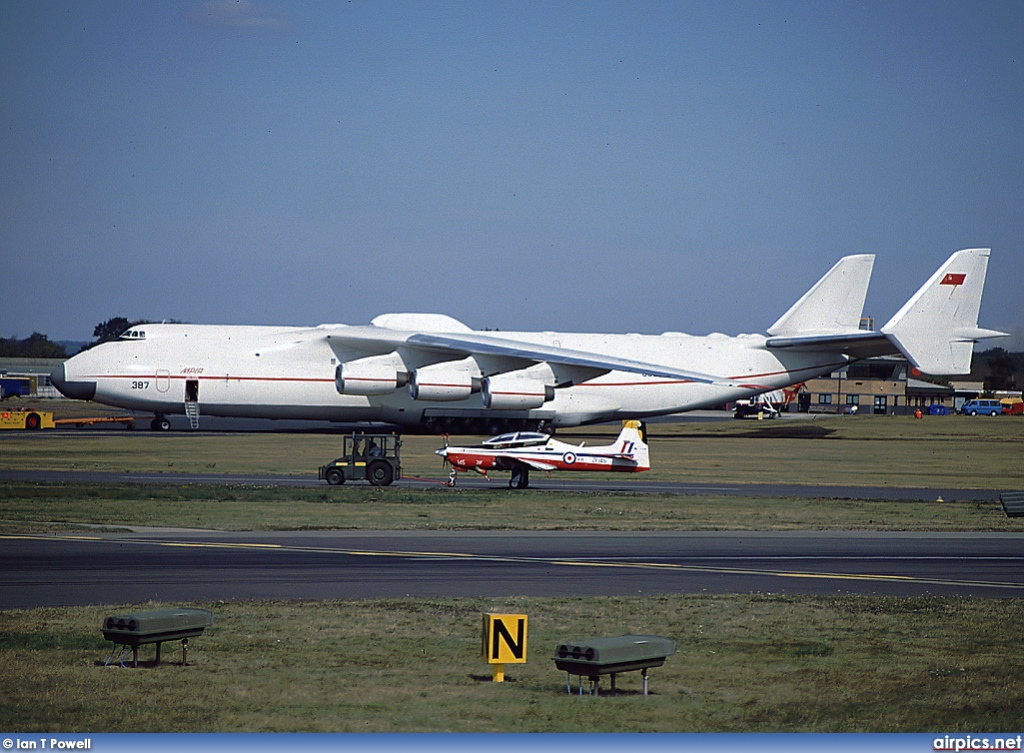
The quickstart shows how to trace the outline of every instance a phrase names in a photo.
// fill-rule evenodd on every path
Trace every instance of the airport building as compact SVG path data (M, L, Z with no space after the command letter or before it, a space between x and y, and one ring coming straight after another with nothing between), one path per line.
M911 376L913 369L905 359L898 357L881 357L857 362L828 376L809 380L801 388L797 397L795 410L800 412L881 415L907 415L920 410L927 415L936 406L951 413L956 411L965 400L977 398L985 391L983 381L952 380L947 384L938 384Z
M56 398L62 397L50 381L50 372L62 363L64 359L27 358L5 357L0 359L0 399L19 396L29 397Z
M857 362L828 376L806 381L797 396L797 410L801 412L886 415L906 413L908 408L907 379L909 364L904 358L886 357Z

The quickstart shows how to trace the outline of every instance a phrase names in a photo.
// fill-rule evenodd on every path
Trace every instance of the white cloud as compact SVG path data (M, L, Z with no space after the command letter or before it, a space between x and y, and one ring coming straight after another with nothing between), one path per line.
M198 25L217 28L230 28L248 30L289 31L292 27L289 21L274 8L244 0L209 0L188 12L188 19Z

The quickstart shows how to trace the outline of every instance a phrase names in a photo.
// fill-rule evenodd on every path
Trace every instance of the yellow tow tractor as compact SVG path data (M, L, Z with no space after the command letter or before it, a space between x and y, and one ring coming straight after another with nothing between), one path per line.
M38 430L44 428L54 428L53 412L32 410L3 410L0 414L0 429Z

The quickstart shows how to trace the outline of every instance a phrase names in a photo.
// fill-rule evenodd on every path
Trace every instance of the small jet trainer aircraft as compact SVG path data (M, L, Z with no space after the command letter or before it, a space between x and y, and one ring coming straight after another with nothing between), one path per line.
M447 446L435 451L453 466L448 484L454 487L458 471L477 471L486 477L489 470L512 471L509 488L523 489L529 486L529 470L541 470L640 472L650 470L648 447L645 441L645 431L639 421L623 421L623 427L617 439L610 445L588 448L559 441L544 433L530 432L512 432L493 437L474 447L461 447Z
M918 369L932 375L969 373L974 341L1005 334L979 328L978 317L990 250L972 249L955 252L880 331L859 330L874 255L845 256L762 335L696 337L673 331L658 335L545 332L480 332L441 314L384 314L367 326L325 325L314 327L222 326L179 324L140 324L130 328L118 338L72 357L52 372L50 381L66 396L155 414L153 429L169 429L168 414L185 414L196 429L201 415L387 423L430 432L495 433L517 430L542 430L618 420L630 420L716 406L830 373L858 359L901 352Z

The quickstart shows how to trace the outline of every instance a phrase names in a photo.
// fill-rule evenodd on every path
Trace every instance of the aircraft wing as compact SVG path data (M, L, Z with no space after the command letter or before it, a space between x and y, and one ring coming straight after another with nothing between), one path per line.
M329 341L362 352L384 354L401 348L424 354L428 360L437 362L460 359L472 355L482 355L510 359L528 364L545 362L588 370L592 373L588 378L612 371L620 371L655 377L723 386L737 386L733 380L707 374L607 355L519 341L473 332L442 333L430 332L403 332L375 326L341 327L328 334Z
M546 471L552 471L557 470L557 466L553 464L547 463L533 459L520 458L516 457L515 461L526 465L535 470Z

